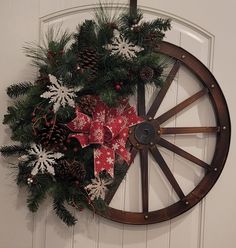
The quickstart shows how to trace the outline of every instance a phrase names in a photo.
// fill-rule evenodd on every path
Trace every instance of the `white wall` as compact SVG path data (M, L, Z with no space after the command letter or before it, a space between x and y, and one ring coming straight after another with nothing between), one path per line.
M145 10L146 18L151 18L155 14L173 17L173 30L166 35L168 40L187 49L196 56L211 69L219 82L227 100L231 114L232 128L232 135L231 150L224 170L217 183L205 199L192 210L171 221L147 226L132 226L115 223L93 215L88 212L79 213L79 222L74 228L68 229L55 217L50 208L50 202L46 202L34 217L25 207L25 197L24 190L18 190L13 181L14 176L5 160L1 158L0 175L0 248L26 248L30 247L39 248L58 248L95 247L156 248L219 248L223 247L232 248L236 247L236 215L235 211L236 199L235 189L236 184L234 163L236 156L233 152L236 141L234 126L236 115L233 110L235 103L234 92L235 88L234 81L236 36L234 30L236 2L228 0L223 2L210 0L206 2L202 0L196 1L190 0L164 1L160 0L156 2L148 0L138 2ZM5 93L5 88L12 83L34 79L35 72L22 52L22 47L26 41L39 41L39 29L44 30L48 24L64 21L63 26L73 29L77 22L88 16L86 9L91 9L90 4L96 1L55 0L51 1L41 0L0 0L0 92L1 96L0 117L1 123L9 101ZM140 171L134 165L112 204L122 209L134 209L139 207L140 198L128 193L136 186L140 188L140 183L133 179L136 174L138 178ZM193 92L198 88L196 81L183 70L181 70L172 87L164 107L159 111L163 111ZM192 138L190 147L187 141L173 140L179 145L194 152L202 159L208 159L206 141L207 139L212 147L214 142L210 137ZM177 170L187 162L173 158L173 154L163 151L163 156L171 163L172 169L180 182L185 183L187 189L192 187L191 180L193 172L187 171L187 179ZM153 199L164 204L172 198L171 189L165 188L161 182L155 183L153 179L150 191ZM202 103L189 111L191 116L198 116L197 123L205 122L209 124L212 119L208 113L212 110L203 111L207 98ZM1 125L0 145L9 143L9 132L5 126ZM188 123L189 117L184 115L172 119L169 125L175 125L179 123ZM151 161L151 174L157 177L160 175ZM154 193L160 191L166 190L166 194L161 198ZM189 88L182 84L188 78ZM196 168L196 173L201 174ZM201 149L196 148L200 144ZM153 202L151 206L155 207Z

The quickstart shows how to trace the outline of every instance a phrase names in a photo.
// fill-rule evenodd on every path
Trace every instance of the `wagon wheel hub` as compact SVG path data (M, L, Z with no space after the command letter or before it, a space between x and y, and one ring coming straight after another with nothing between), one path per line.
M160 127L157 120L148 120L135 126L131 129L130 128L130 132L129 139L131 144L136 147L140 149L149 148L147 147L152 146L157 143L160 138Z

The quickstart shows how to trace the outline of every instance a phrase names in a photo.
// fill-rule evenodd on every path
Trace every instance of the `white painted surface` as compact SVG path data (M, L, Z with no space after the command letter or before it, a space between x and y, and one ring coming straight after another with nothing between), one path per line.
M234 176L236 172L234 164L236 155L232 152L236 143L234 129L232 135L231 150L224 171L213 189L204 200L190 211L170 221L147 226L134 226L124 225L106 220L86 211L78 214L79 222L74 228L67 229L55 216L50 207L50 202L46 202L34 217L26 210L24 191L19 192L14 183L7 162L1 159L0 176L0 248L49 248L53 247L62 248L92 247L107 248L196 248L219 248L223 247L236 248L236 215L235 211L236 199L235 189L236 183ZM232 126L234 126L236 115L233 109L235 102L234 92L236 88L234 84L235 54L236 35L233 31L235 21L234 12L236 5L234 1L227 0L223 3L210 0L206 2L202 0L197 1L189 0L168 1L160 0L156 2L149 0L139 0L139 4L143 7L147 19L153 19L156 15L173 18L173 29L167 33L167 40L184 48L196 56L211 69L218 80L227 100L230 109ZM0 0L0 26L1 30L0 49L0 77L1 121L9 103L4 90L10 83L34 79L35 72L23 54L21 48L26 41L39 41L39 26L44 32L50 24L62 23L63 28L68 28L73 31L78 23L84 19L92 16L92 11L97 1L55 0L31 0L13 1ZM135 178L141 175L136 161L129 172L118 193L111 203L115 208L138 211L141 207L140 182ZM203 173L198 167L162 148L162 154L185 192L189 192L198 182L198 178ZM161 114L201 88L196 79L182 68L179 72L168 93L158 113ZM168 184L161 176L161 172L150 156L150 208L154 210L163 207L177 199L174 192ZM191 108L166 122L166 126L214 125L213 113L206 97ZM198 135L188 137L182 136L176 137L172 136L167 139L205 161L210 162L215 139L211 136ZM1 124L1 144L9 143L9 131ZM150 89L148 97L152 98ZM127 1L118 1L123 4Z

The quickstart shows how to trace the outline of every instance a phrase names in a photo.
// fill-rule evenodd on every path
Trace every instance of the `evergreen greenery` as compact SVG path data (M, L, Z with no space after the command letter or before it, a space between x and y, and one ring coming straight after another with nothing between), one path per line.
M44 99L41 95L48 91L53 84L50 80L49 75L55 76L67 90L74 90L74 104L79 104L80 97L90 94L99 96L108 106L117 106L121 98L129 97L134 94L139 84L154 84L161 87L163 77L162 72L167 63L155 51L156 46L163 38L166 32L170 27L170 20L158 19L151 21L142 21L143 16L141 10L130 14L128 11L121 14L110 15L108 9L101 5L99 9L95 11L95 20L86 20L79 25L75 34L50 28L42 45L30 43L24 48L27 56L31 58L34 65L38 68L40 75L34 83L26 82L11 85L7 89L7 93L14 101L13 105L8 107L3 123L8 125L11 130L11 139L17 142L17 145L1 146L0 151L3 156L19 156L17 182L18 186L26 186L29 193L27 203L28 208L33 212L37 211L43 200L49 195L53 200L53 207L57 215L69 226L74 225L77 220L67 209L68 205L80 210L86 207L99 212L106 211L106 203L101 198L91 201L85 187L94 176L93 155L93 149L97 146L93 145L83 149L77 141L65 139L58 145L58 140L61 133L66 133L58 129L52 140L50 139L55 127L66 129L66 124L75 118L75 108L71 105L60 106L57 112L53 111L53 99ZM68 176L66 169L63 176L55 171L55 175L47 171L49 165L51 169L57 167L61 159L69 161L77 161L84 164L86 174L84 178L79 181L73 178L64 179ZM116 39L115 34L117 30L126 41L126 45L131 47L138 46L143 49L129 59L118 52L113 54L107 45L112 45ZM126 170L124 166L115 166L115 177L122 177ZM148 67L152 77L143 77L139 72ZM51 140L50 149L42 142L47 137ZM46 155L52 157L45 163L40 161ZM32 171L37 165L38 173L32 176ZM62 158L57 157L58 153L63 154ZM32 148L32 144L37 144L37 148ZM43 166L44 171L38 167Z

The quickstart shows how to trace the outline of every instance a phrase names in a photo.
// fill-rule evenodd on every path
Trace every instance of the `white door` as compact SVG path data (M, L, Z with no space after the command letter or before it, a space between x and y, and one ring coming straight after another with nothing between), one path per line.
M236 138L233 130L231 143L231 149L223 173L215 186L203 201L186 213L170 221L146 226L132 226L111 222L86 211L77 214L80 222L73 228L67 228L54 214L50 206L50 200L45 203L34 217L26 208L24 190L18 190L14 183L14 176L6 161L1 158L0 177L0 248L50 248L54 247L61 248L93 247L106 248L195 248L219 248L223 247L236 248L236 195L235 191L236 185L235 175L236 171L234 164L236 156L233 152ZM200 0L196 1L190 0L166 1L137 0L143 10L146 18L151 19L156 16L172 18L172 30L167 33L166 40L184 48L201 60L215 75L225 95L230 111L233 129L236 115L232 108L236 102L234 96L235 85L234 80L236 35L234 31L236 2L229 0L222 2ZM74 0L10 0L0 0L0 28L1 32L0 45L0 75L1 123L9 101L5 93L5 88L12 83L34 80L36 72L30 65L30 61L25 57L21 49L25 42L32 41L38 42L49 25L62 23L62 28L68 28L73 31L78 23L87 18L92 18L93 8L98 6L96 1ZM118 192L111 203L114 208L136 211L140 210L140 193L134 194L135 189L140 189L140 173L137 160L130 169ZM163 112L183 99L196 90L197 84L192 76L182 69L176 78L160 111ZM154 165L154 161L150 157L150 177L151 185L149 191L151 200L150 205L151 209L161 208L174 199L171 188L162 181L158 171ZM181 173L186 166L186 161L182 160L163 150L163 156L170 162L172 170L181 186L188 192L198 182L194 179L202 175L200 170L188 170ZM214 140L210 137L205 138L197 136L187 140L170 138L180 146L190 151L200 158L206 160L211 160L211 151L214 147ZM205 100L182 115L171 120L171 126L181 123L187 124L192 117L208 126L213 122L211 108L204 108ZM1 124L1 145L9 143L9 131ZM187 79L188 85L182 85ZM151 98L150 91L146 98ZM118 3L129 3L123 0Z

